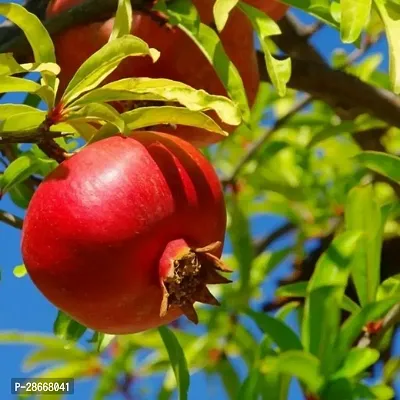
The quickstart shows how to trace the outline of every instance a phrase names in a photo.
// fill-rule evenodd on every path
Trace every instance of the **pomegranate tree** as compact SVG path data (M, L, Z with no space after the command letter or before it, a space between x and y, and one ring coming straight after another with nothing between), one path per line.
M187 142L166 133L147 132L134 132L133 137L115 136L89 145L58 166L42 183L31 200L23 226L22 252L28 273L41 292L56 306L87 327L103 332L118 334L137 332L171 322L183 314L197 324L197 316L193 306L196 301L208 304L219 304L205 285L230 282L216 271L229 271L220 260L226 225L225 205L218 177L210 164L197 149Z

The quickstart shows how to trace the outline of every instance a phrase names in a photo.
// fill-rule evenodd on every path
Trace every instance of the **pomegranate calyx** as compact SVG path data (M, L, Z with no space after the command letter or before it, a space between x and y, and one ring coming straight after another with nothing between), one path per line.
M233 272L219 258L210 253L212 251L221 246L221 242L216 242L202 248L191 248L178 258L173 261L173 272L167 275L162 283L163 297L160 310L160 316L164 317L171 306L179 307L188 319L197 325L198 317L193 305L196 301L202 303L217 306L221 305L218 301L211 293L206 285L209 284L224 284L232 282L216 271L229 272Z

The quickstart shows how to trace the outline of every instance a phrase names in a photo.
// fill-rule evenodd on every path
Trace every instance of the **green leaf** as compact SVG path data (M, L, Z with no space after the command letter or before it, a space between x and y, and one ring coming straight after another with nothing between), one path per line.
M370 151L366 151L358 154L353 158L362 164L362 165L371 170L389 178L398 183L400 183L400 158L396 156L380 152Z
M307 291L308 281L303 282L297 282L292 284L288 284L280 287L276 290L275 295L277 297L307 297ZM351 313L357 312L360 310L360 306L353 301L352 299L345 295L344 295L342 300L341 307L342 309L347 311Z
M158 327L158 329L167 351L170 359L172 368L174 372L177 384L179 396L179 400L185 400L187 399L190 381L190 377L188 367L186 361L184 352L176 337L172 331L165 326Z
M51 73L54 75L58 75L60 71L60 68L57 64L49 62L45 63L32 63L18 64L18 63L13 56L12 53L2 53L0 56L0 76L7 76L15 74L33 72L47 73Z
M340 308L350 272L352 262L360 237L360 232L345 232L336 237L327 250L318 261L314 272L307 287L308 295L305 302L303 319L302 324L302 340L305 348L320 359L322 368L325 374L329 374L332 365L331 358L334 351L334 344L340 323Z
M372 0L340 0L341 12L341 22L340 24L341 38L344 43L352 43L356 41L359 37L364 28L367 24L370 14L371 10Z
M352 348L347 355L341 368L333 375L331 379L348 378L355 377L363 372L372 365L378 361L380 356L379 351L375 349L365 348Z
M358 382L352 394L352 398L367 400L371 399L372 400L391 400L395 398L395 394L393 389L389 386L384 385L380 384L373 386L369 386L365 384Z
M9 191L9 195L13 203L17 205L19 207L23 209L27 208L32 197L34 193L34 190L26 185L22 183L13 186Z
M351 190L348 196L345 213L346 228L349 230L360 231L364 233L360 240L360 244L354 253L352 269L352 276L360 303L362 306L375 300L378 287L380 280L380 263L383 229L381 222L381 215L380 208L374 198L374 194L372 186L366 186L364 187L356 187Z
M197 111L192 111L181 107L166 106L162 107L146 107L133 110L122 114L122 116L129 129L133 130L160 124L174 124L198 127L211 132L215 132L220 134L223 136L228 136L228 133L222 130L216 122L205 114Z
M215 132L223 136L228 136L228 133L222 130L216 122L205 114L200 112L193 111L180 107L164 106L166 107L145 107L136 109L122 114L121 116L125 122L127 135L134 135L136 130L161 124L173 124L197 127L211 132ZM89 141L92 143L103 139L119 132L118 130L106 126L102 129ZM206 132L204 132L205 137L204 141L207 141Z
M24 181L38 170L39 166L37 160L32 157L26 155L22 155L12 162L9 165L4 172L3 177L1 181L0 192L3 194L9 190L15 185Z
M246 399L253 400L258 400L258 394L264 395L266 400L286 400L288 393L290 381L290 377L279 373L270 371L266 374L262 376L260 369L260 361L267 356L272 354L275 355L274 351L271 348L274 342L271 336L266 333L256 351L253 364L249 369L249 375L244 381L239 391L235 397L238 400ZM293 311L297 307L296 303L292 302L286 304L278 310L273 319L283 322L287 315ZM267 321L263 319L262 323L263 327Z
M330 8L330 0L285 0L281 1L288 5L298 8L319 19L329 25L337 29L339 29L338 23L332 16Z
M0 77L0 93L15 92L23 92L30 93L38 95L41 99L45 101L48 107L52 107L54 103L55 95L54 91L48 86L44 86L40 85L33 81L27 79L5 76Z
M398 298L389 299L368 304L357 313L354 314L349 317L342 326L334 346L336 358L336 365L338 365L346 356L354 341L360 334L367 323L375 321L379 319L390 310L392 306L398 302Z
M59 310L53 326L53 331L55 335L63 339L70 341L78 341L83 335L86 332L87 328L71 318L67 315Z
M209 61L214 67L219 77L230 97L240 108L244 121L249 121L250 115L250 111L246 94L240 74L225 52L222 45L219 37L213 29L206 25L199 22L199 18L196 9L190 0L177 0L168 4L167 12L169 16L175 19L178 23L179 28L183 30L197 45Z
M125 35L106 44L83 63L69 83L63 95L61 101L64 106L68 105L76 99L82 94L96 87L117 68L121 61L131 56L151 56L154 62L158 59L159 53L156 49L150 49L144 41L131 35Z
M0 120L4 120L18 114L23 114L33 112L37 112L39 111L35 108L24 104L0 104Z
M332 358L335 351L334 345L339 327L340 323L340 306L343 290L343 286L339 285L331 285L327 286L318 286L309 292L305 302L302 325L301 337L305 349L317 357L321 362L321 368L323 373L328 377L332 369Z
M263 360L262 371L267 374L271 372L280 372L299 379L312 393L318 393L324 383L324 379L320 372L320 362L314 355L298 350L290 350L280 354L276 357L267 357Z
M107 397L114 392L118 384L118 379L121 373L128 372L130 368L129 362L134 349L130 344L128 344L120 348L120 353L115 357L105 370L101 374L97 388L93 396L93 400L102 400Z
M263 333L269 336L273 341L282 351L293 350L302 350L303 347L298 337L295 332L283 322L276 318L272 317L267 314L259 313L252 310L247 310L246 314L254 320Z
M25 332L0 332L0 344L26 344L40 346L50 349L56 348L54 349L70 347L70 343L66 341L56 337L53 335L35 333Z
M56 60L53 43L48 32L37 17L18 4L12 3L5 4L0 4L0 15L2 15L21 28L32 48L34 56L35 62L40 63L48 63L46 62L56 63Z
M239 2L239 0L216 0L214 4L213 9L214 20L217 28L220 33L224 28L228 20L230 12L232 11Z
M219 361L216 367L216 371L221 377L222 382L226 392L230 398L234 398L235 395L239 392L240 386L240 378L238 374L232 364L229 358L224 358L220 361Z
M383 0L374 0L374 3L384 23L389 46L389 72L394 92L398 95L400 92L400 42L398 39L400 36L400 24L399 13L391 3Z
M240 285L242 293L250 295L251 294L247 292L250 284L250 273L252 264L254 257L254 250L249 222L246 215L244 205L240 203L237 199L233 199L230 203L230 221L228 229L230 239L232 243L233 253L238 262L240 270Z
M111 106L107 104L95 103L91 103L80 108L76 111L71 111L63 121L65 123L71 122L74 123L78 122L101 121L106 122L114 126L119 133L127 133L126 125L124 120L118 112ZM53 130L58 129L57 125L53 125Z
M111 334L106 334L99 332L95 332L89 342L95 344L95 347L97 352L101 352L106 348L107 348L110 343L116 338L116 336Z
M383 379L385 383L389 383L389 384L393 382L398 378L396 377L400 377L400 357L394 357L389 360L386 363L384 367L383 374Z
M18 113L7 118L0 123L0 137L5 138L11 137L15 140L20 140L18 141L23 142L28 130L29 131L36 130L39 126L46 118L46 112L40 110L36 110L32 112Z
M197 90L183 83L166 79L136 78L128 78L109 83L82 96L74 102L74 106L79 105L90 104L94 102L105 102L126 100L143 101L157 101L176 102L193 111L201 111L214 110L223 122L232 125L238 125L241 121L241 115L236 105L229 99L223 96L211 95L203 90Z
M361 236L361 232L347 231L337 236L331 244L326 252L319 258L314 271L307 288L309 292L319 287L331 285L337 285L343 288L342 294L343 294L349 277L351 264L354 253L356 250Z
M130 0L118 0L118 6L115 18L112 32L110 36L109 41L111 41L115 39L131 33L132 17L132 6Z
M63 348L41 348L30 353L24 360L23 365L24 369L30 370L35 369L41 366L48 365L49 363L70 362L74 362L79 361L83 362L92 358L94 358L92 354L75 346L70 346Z
M397 274L393 276L388 278L384 281L381 284L378 289L377 296L377 300L383 300L387 298L389 298L396 295L400 295L400 274Z
M20 278L24 277L27 273L27 272L26 268L24 264L20 265L19 265L15 267L14 266L13 272L14 276L18 277L16 278Z
M286 93L286 85L290 78L291 72L291 61L289 58L282 60L275 59L271 53L268 42L270 36L281 34L281 31L277 23L264 13L256 8L249 5L244 2L240 2L239 7L249 19L259 38L261 46L265 56L265 60L267 69L272 82L277 91L280 96L284 96Z

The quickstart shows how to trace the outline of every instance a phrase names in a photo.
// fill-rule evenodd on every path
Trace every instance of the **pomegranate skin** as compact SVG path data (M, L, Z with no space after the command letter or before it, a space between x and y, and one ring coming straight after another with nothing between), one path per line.
M121 334L138 332L171 322L183 313L179 307L171 306L164 317L160 317L160 306L163 300L162 281L171 271L164 259L171 259L171 247L181 253L188 249L175 246L181 242L193 248L206 246L213 242L223 242L226 224L226 211L220 183L212 167L199 151L187 142L168 134L136 131L133 137L115 136L92 144L58 166L39 187L29 205L22 232L22 254L29 275L38 288L49 301L81 323L92 329L107 333ZM210 252L216 257L221 257L222 246Z

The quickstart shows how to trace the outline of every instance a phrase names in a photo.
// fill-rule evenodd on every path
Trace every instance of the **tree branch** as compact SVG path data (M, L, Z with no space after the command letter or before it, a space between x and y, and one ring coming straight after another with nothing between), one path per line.
M266 237L254 241L255 255L256 257L260 254L265 250L275 241L279 239L283 236L293 231L296 227L293 223L289 222L288 222L270 234L265 236Z
M23 220L20 218L8 212L1 210L0 211L0 221L9 225L17 229L22 229L23 224Z
M0 145L4 144L21 143L38 143L44 140L54 139L56 138L69 136L70 135L65 133L59 132L51 132L53 131L43 132L38 129L33 129L25 131L14 131L0 132Z
M391 92L380 88L374 87L363 82L356 77L339 70L334 70L327 66L319 63L301 60L292 58L292 74L288 84L291 88L311 94L314 97L325 102L333 108L339 108L348 112L350 118L354 118L360 114L367 113L372 115L389 124L400 128L400 98ZM261 76L262 80L270 82L270 78L266 70L264 56L260 51L257 54Z

